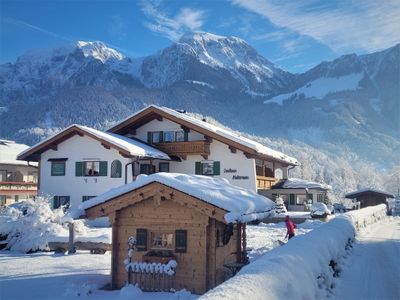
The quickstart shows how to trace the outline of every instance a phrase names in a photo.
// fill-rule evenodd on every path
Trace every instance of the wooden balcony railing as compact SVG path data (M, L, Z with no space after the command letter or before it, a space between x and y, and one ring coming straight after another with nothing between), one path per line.
M190 141L186 142L180 142L162 143L158 143L153 145L162 151L170 155L186 155L190 154L209 155L210 153L210 143L205 141Z
M36 191L37 189L37 185L36 183L28 182L29 183L23 182L0 182L0 191Z
M257 189L270 189L272 185L273 185L279 180L276 178L272 177L258 176L257 174L256 178L257 184Z

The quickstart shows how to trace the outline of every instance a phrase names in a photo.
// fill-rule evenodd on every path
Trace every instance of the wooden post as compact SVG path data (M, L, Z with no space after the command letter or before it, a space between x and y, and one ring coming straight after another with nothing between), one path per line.
M242 249L243 247L242 256L242 262L244 263L248 263L247 252L247 242L246 227L246 223L243 223L242 228Z
M76 253L76 249L74 243L74 225L73 221L68 224L69 230L69 237L68 250L68 254L72 254Z
M241 250L242 245L241 240L241 223L237 223L237 228L236 226L237 230L236 234L237 232L236 251L237 255L236 256L236 262L239 263L241 262L242 251Z
M118 240L118 221L119 213L118 211L113 213L110 216L110 220L112 224L112 249L111 270L112 280L111 284L113 290L117 288L118 280L117 276L118 272L118 256L119 252L118 249L119 245Z

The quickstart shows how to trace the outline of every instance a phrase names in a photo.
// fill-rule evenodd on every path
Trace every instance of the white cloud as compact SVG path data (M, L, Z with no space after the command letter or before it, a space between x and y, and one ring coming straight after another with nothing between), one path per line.
M145 26L152 31L161 34L171 40L176 41L182 36L184 32L188 30L193 31L200 30L204 23L205 15L205 10L197 10L185 7L180 10L178 14L173 17L169 17L166 12L162 10L160 1L143 1L141 4L142 11L151 21L145 22Z
M308 0L284 2L277 0L231 0L234 4L238 5L267 18L275 25L298 33L312 38L328 46L333 50L339 53L362 50L370 52L386 48L400 42L400 1L396 0L387 0L383 1L369 0L358 0L350 1L342 0L327 3L315 0Z
M127 36L126 27L125 23L120 15L114 15L112 16L111 17L111 21L108 27L108 32L111 36L115 37L120 40L124 39Z

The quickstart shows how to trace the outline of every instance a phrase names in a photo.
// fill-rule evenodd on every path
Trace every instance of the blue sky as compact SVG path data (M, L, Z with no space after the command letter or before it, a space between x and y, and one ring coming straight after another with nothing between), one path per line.
M178 40L185 31L206 31L221 35L231 35L240 37L256 48L259 53L283 68L292 72L302 72L324 60L331 60L343 54L352 53L365 54L390 47L400 42L400 0L338 0L334 1L312 0L293 1L275 0L223 0L183 1L151 0L147 1L99 0L81 1L75 0L63 1L59 0L45 1L0 0L0 63L15 61L16 57L31 49L55 47L81 40L93 41L99 40L129 56L136 57L152 54Z

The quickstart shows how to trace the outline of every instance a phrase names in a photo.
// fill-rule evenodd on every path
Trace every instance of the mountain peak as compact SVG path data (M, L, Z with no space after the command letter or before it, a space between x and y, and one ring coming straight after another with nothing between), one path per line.
M180 38L179 42L181 43L194 41L202 43L216 42L220 42L226 40L230 40L236 42L247 44L245 41L239 38L232 36L227 37L227 36L216 35L216 34L205 32L189 32L191 31L187 32Z
M104 63L109 60L123 60L124 56L119 52L106 46L103 42L97 41L92 42L82 41L78 41L76 44L76 48L81 50L83 53L85 57L92 57L101 61Z

